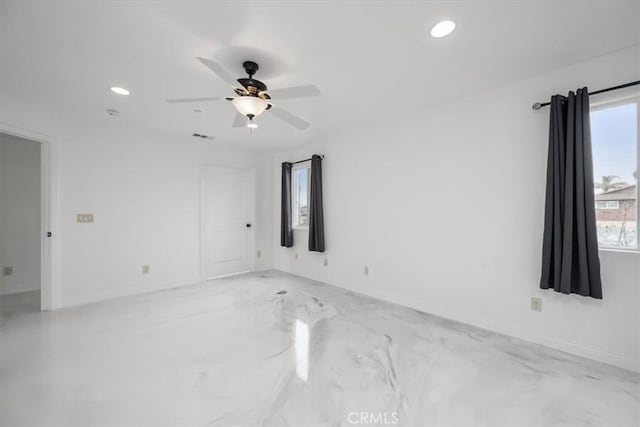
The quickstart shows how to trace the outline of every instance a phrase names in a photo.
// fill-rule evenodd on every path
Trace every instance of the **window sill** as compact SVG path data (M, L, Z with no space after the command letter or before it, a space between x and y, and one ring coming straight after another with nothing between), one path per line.
M633 253L640 254L640 249L636 248L628 248L608 247L599 247L599 251L604 252L610 252L617 253L615 252L628 253Z

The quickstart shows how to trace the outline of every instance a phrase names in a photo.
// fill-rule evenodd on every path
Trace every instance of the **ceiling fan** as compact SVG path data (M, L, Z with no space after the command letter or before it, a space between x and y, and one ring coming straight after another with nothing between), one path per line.
M249 78L235 78L226 69L219 64L209 59L198 57L197 59L224 81L231 85L236 95L235 97L225 97L224 100L231 101L237 112L232 127L244 127L255 128L259 125L254 122L255 118L267 110L274 116L301 130L306 129L310 124L301 118L271 103L272 96L277 100L317 96L321 94L315 85L306 85L277 89L267 92L267 85L253 77L259 69L258 63L251 61L245 61L242 65ZM224 99L221 97L203 97L201 98L189 98L167 99L169 103L206 102Z

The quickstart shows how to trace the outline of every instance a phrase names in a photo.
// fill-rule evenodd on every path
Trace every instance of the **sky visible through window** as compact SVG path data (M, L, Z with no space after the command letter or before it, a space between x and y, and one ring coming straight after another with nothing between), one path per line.
M619 177L618 181L634 185L635 181L633 174L637 167L637 104L633 103L598 110L591 112L591 131L593 146L594 172L594 181L599 182L603 176L615 175Z
M599 245L603 247L626 248L638 248L637 191L638 137L637 103L632 103L609 106L591 112L591 130L594 168L594 183L596 206L596 224Z
M300 206L307 206L307 201L308 199L307 194L307 190L308 184L307 186L308 173L306 169L300 169L297 171L298 175L298 190L300 197Z

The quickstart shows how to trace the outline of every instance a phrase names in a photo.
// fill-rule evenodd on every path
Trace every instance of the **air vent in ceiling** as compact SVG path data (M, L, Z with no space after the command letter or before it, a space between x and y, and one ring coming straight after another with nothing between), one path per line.
M197 133L193 133L192 136L196 138L211 140L215 139L214 138L214 137L208 135Z

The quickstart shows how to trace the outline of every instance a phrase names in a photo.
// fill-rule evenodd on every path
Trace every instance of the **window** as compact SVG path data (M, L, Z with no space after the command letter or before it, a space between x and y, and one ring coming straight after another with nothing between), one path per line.
M617 201L596 201L596 209L619 209L619 201L615 200Z
M594 180L596 217L599 247L609 248L638 249L638 187L637 183L639 142L638 128L639 100L635 100L608 104L593 108L590 116L594 167Z
M293 228L308 228L309 220L309 205L310 183L310 162L305 162L294 165L292 172L292 183L293 223Z

